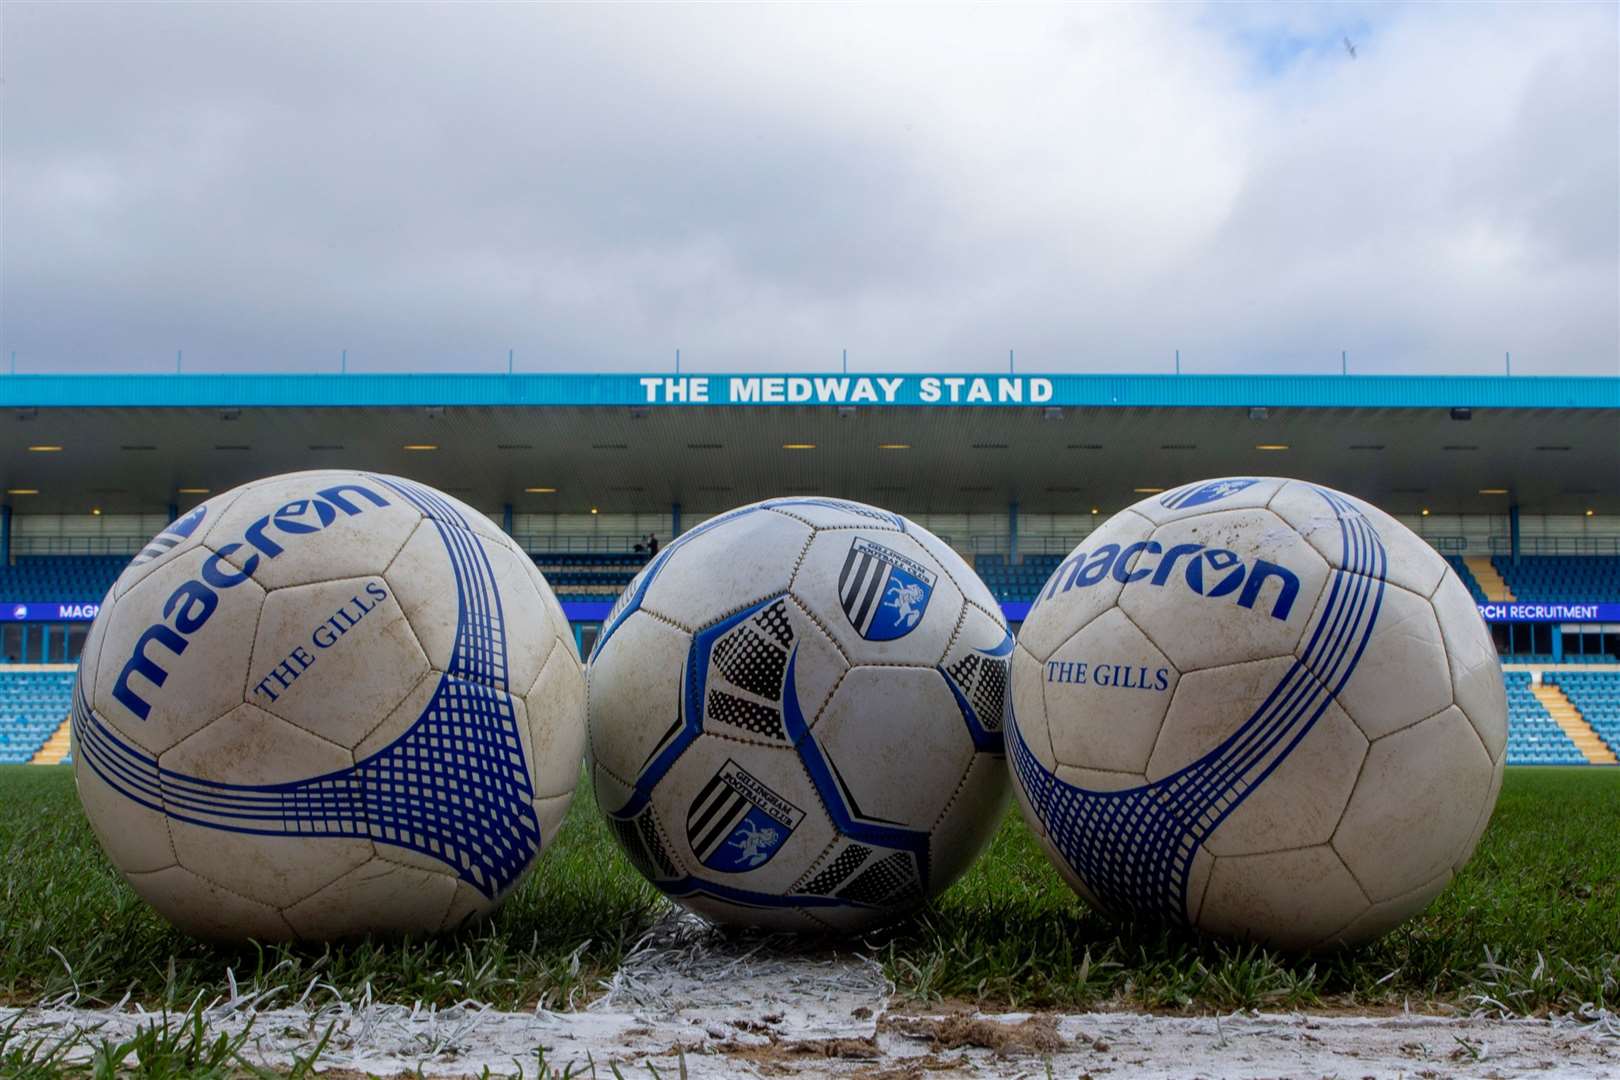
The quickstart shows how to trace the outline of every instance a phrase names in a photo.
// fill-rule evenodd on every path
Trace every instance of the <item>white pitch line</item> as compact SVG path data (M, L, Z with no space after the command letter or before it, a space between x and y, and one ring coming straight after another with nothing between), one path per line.
M1474 1017L1313 1015L1292 1013L1157 1017L1131 1013L952 1015L889 1014L893 989L871 959L814 957L723 943L697 919L674 914L653 928L589 1006L577 1011L500 1012L473 1002L442 1008L332 999L323 986L291 1007L261 1009L262 993L238 993L203 1010L210 1032L235 1034L253 1024L244 1055L265 1066L288 1065L332 1029L319 1066L390 1076L409 1069L427 1076L459 1077L491 1072L535 1078L539 1046L549 1067L610 1077L615 1065L625 1078L680 1075L683 1062L689 1077L842 1076L905 1067L927 1077L1085 1075L1138 1078L1319 1076L1376 1077L1620 1077L1620 1016L1596 1011L1584 1019L1508 1020ZM94 1041L126 1038L162 1017L135 1008L85 1009L49 1002L38 1007L0 1009L0 1029L18 1019L16 1040L92 1031ZM88 1057L94 1045L80 1044L77 1059Z

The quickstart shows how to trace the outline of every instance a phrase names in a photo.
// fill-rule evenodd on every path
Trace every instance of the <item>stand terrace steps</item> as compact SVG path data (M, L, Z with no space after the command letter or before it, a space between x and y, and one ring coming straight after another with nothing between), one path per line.
M1490 602L1514 602L1516 598L1504 579L1497 570L1488 556L1469 555L1464 558L1465 563Z
M52 765L61 763L70 751L70 720L65 716L60 725L36 753L29 763L39 765Z
M1617 758L1566 695L1558 686L1544 683L1532 684L1531 691L1548 713L1591 764L1617 764Z

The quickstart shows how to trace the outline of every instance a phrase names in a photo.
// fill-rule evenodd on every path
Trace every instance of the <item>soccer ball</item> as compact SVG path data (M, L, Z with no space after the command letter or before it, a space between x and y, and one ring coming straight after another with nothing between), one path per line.
M940 892L971 864L999 823L1007 797L1002 735L1011 638L989 591L960 557L938 538L901 516L855 502L820 498L779 498L736 509L705 522L672 542L634 578L605 621L588 670L588 753L597 799L630 860L656 887L698 913L722 923L814 932L868 927Z
M179 928L206 938L267 940L446 929L494 909L549 843L568 806L583 756L583 673L565 616L531 559L483 515L439 491L394 476L320 470L267 478L215 496L170 525L136 556L112 587L85 642L71 713L75 778L82 803L106 853L136 891Z
M1348 495L1298 480L1242 477L1194 483L1142 501L1106 521L1051 574L1022 627L1013 662L1009 760L1022 810L1061 874L1084 899L1105 910L1195 926L1209 932L1295 949L1368 941L1423 909L1466 863L1488 822L1502 779L1507 729L1504 685L1492 640L1466 587L1432 548L1385 513Z

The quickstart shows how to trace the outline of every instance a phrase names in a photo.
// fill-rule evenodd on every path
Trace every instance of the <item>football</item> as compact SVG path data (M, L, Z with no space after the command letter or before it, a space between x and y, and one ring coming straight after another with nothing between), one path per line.
M857 929L884 920L939 893L970 865L999 825L1007 790L1002 730L1012 638L991 595L964 560L940 539L901 516L860 503L822 498L778 498L710 518L669 544L635 577L612 609L593 650L588 673L588 755L597 797L629 859L656 887L692 910L721 923L813 932Z
M112 586L88 635L73 696L71 723L77 792L103 848L134 889L180 929L211 939L321 939L371 932L433 931L456 926L496 907L550 842L569 804L583 754L583 671L564 613L531 560L485 516L441 492L395 476L321 470L272 477L214 496L171 524L137 555Z
M1468 590L1439 554L1391 516L1351 496L1295 479L1238 477L1194 483L1143 500L1107 520L1059 565L1035 598L1014 650L1008 757L1020 806L1058 870L1083 898L1106 911L1193 926L1207 932L1294 949L1357 943L1378 936L1424 908L1466 863L1490 817L1502 779L1507 732L1505 691L1495 648Z

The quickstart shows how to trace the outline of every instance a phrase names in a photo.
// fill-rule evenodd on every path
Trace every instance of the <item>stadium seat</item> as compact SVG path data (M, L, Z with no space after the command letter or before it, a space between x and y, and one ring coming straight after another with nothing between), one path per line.
M127 556L20 556L12 566L0 566L0 598L26 602L92 602L101 600L128 562Z
M1543 680L1559 687L1579 711L1587 722L1610 749L1620 755L1620 672L1604 671L1560 671L1544 673Z
M0 764L27 764L61 724L69 712L75 676L73 671L13 671L0 669Z
M1546 603L1591 601L1620 594L1620 556L1551 555L1547 556L1523 556L1516 560L1505 556L1494 556L1491 563L1502 576L1519 602Z
M1543 764L1548 765L1585 765L1589 762L1530 691L1531 677L1528 671L1504 671L1509 717L1507 763L1511 765Z

